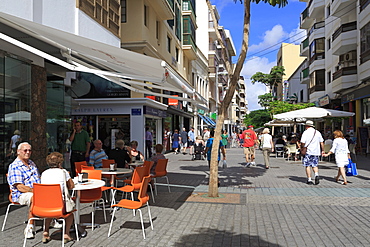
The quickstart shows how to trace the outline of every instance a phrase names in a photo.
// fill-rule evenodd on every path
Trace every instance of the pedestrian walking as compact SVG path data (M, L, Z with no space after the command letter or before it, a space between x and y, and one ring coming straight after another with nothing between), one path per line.
M274 151L274 147L272 139L272 136L268 133L270 133L270 130L267 128L263 128L265 129L262 132L261 141L261 145L263 153L265 168L268 169L269 169L270 165L270 160L269 162L270 157L270 153Z
M183 130L180 134L181 138L181 142L180 144L181 148L181 152L185 155L187 154L186 151L188 144L188 131L187 133L186 128L183 128Z
M301 152L303 156L304 154L303 161L303 166L305 167L307 178L307 184L311 185L311 184L315 184L315 185L319 184L319 172L318 167L319 159L320 155L324 154L324 141L322 136L320 132L315 129L313 121L309 120L305 124L306 129L303 133L301 139ZM314 183L313 182L311 176L311 167L314 173ZM307 148L306 154L302 153L302 149ZM321 147L321 152L319 151Z
M174 134L172 136L172 147L174 150L175 154L178 154L179 142L181 138L179 134L178 135L178 131L179 130L175 129Z
M243 148L244 148L244 152L246 160L246 166L252 165L250 166L256 166L255 161L255 144L256 146L258 142L256 134L253 129L253 125L249 125L247 130L243 131L241 139L245 140L244 141Z
M350 153L348 147L348 143L343 134L341 130L337 130L333 132L335 138L332 144L332 148L330 150L327 154L323 154L324 158L332 154L335 154L335 159L338 170L337 176L335 177L335 181L338 182L341 175L343 179L342 185L347 185L347 181L346 177L345 166L349 165Z
M235 130L234 130L231 136L232 137L232 141L231 146L232 148L236 148L237 147L238 139L238 135Z
M227 130L223 130L223 134L221 134L221 138L222 138L221 140L223 145L225 148L226 149L228 144L228 140L229 136Z

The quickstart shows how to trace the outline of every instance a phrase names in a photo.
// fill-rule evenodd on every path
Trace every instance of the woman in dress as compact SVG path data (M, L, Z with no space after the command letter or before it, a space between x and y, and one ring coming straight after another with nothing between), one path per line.
M224 130L222 135L221 133L221 136L222 140L221 140L224 147L226 148L228 144L228 140L229 136L227 130Z
M272 136L268 133L270 133L270 131L268 128L264 128L263 132L262 130L261 143L264 158L265 168L268 169L269 169L270 164L269 160L270 156L270 153L274 151L274 145L272 140Z
M138 142L134 140L130 142L130 152L132 159L137 161L144 160L144 158L143 154L139 151L137 150Z
M334 180L339 183L339 177L342 176L343 180L342 185L346 185L347 183L346 175L345 170L345 166L349 164L350 154L348 147L348 143L343 134L340 130L337 130L333 132L334 136L334 139L331 150L326 154L323 154L324 158L332 154L335 154L335 158L338 169L338 173Z
M174 134L172 136L172 147L174 150L175 154L178 154L179 143L180 139L180 134L179 136L178 131L179 130L175 129Z
M47 156L46 161L50 169L45 170L41 175L41 184L60 184L63 197L64 197L64 182L66 181L67 188L70 190L74 188L74 184L69 174L62 166L64 159L62 154L58 152L53 152ZM64 244L73 240L70 235L70 229L74 218L72 213L65 219L65 225ZM53 219L49 218L45 220L45 228L43 234L42 243L48 243L51 239L49 233L49 227L52 220Z

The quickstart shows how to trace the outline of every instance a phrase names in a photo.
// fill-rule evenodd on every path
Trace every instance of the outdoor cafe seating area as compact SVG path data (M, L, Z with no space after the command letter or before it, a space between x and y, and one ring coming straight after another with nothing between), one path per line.
M135 165L130 168L117 168L115 160L103 160L103 168L95 168L88 165L87 162L75 162L77 175L73 180L75 187L70 193L75 202L75 208L71 213L66 213L61 189L59 184L50 185L48 184L34 184L34 203L31 210L36 219L41 220L48 218L54 218L63 223L63 228L50 233L52 238L58 241L62 240L60 245L64 246L65 242L62 237L64 234L64 220L70 214L74 214L74 225L70 232L73 237L76 241L81 241L81 238L88 237L86 229L93 231L99 231L100 224L109 224L109 231L104 234L107 238L119 231L123 231L120 226L125 223L125 218L139 214L140 219L135 220L141 224L142 233L144 240L146 237L145 230L147 223L150 223L150 228L154 230L152 218L149 203L155 203L155 198L153 188L155 186L155 193L158 194L156 179L162 177L166 178L169 193L170 192L169 183L167 176L167 167L168 159L158 160L155 170L155 175L149 173L154 163L153 161L145 161ZM12 217L7 215L12 213L9 209L14 206L18 206L20 204L13 203L10 196L9 202L2 227L2 231L14 231L14 227L6 220ZM43 223L35 223L37 232L35 238L41 240L42 234ZM23 246L27 246L27 239L25 236ZM18 233L23 234L23 231Z

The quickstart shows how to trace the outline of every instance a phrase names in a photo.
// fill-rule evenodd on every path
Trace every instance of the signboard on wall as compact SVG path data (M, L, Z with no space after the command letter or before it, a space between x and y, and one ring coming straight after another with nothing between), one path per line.
M141 110L141 108L132 108L131 111L131 115L134 116L138 116L142 115Z
M329 104L330 103L330 99L328 95L324 95L326 96L321 97L318 99L319 103L319 106L324 106Z

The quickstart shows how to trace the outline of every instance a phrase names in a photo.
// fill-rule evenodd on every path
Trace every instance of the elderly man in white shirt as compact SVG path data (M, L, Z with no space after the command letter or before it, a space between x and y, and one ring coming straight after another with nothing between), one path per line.
M303 166L305 166L307 178L307 184L311 185L313 184L317 185L320 181L319 182L318 164L320 155L324 154L324 141L322 136L320 132L314 129L314 125L313 121L309 120L305 123L306 130L303 133L301 139L301 147L307 147L307 151L303 158ZM314 184L311 178L311 166L314 173Z

